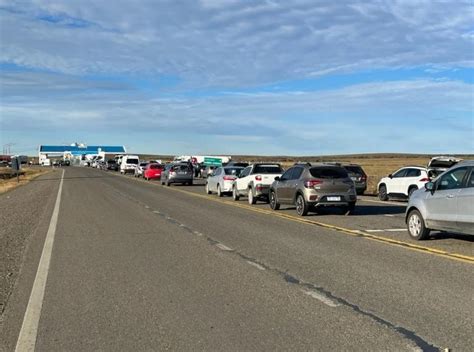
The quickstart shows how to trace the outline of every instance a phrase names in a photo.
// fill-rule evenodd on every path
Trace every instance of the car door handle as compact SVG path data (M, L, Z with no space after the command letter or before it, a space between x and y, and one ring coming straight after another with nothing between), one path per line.
M445 197L447 198L454 198L454 195L452 194L450 194Z

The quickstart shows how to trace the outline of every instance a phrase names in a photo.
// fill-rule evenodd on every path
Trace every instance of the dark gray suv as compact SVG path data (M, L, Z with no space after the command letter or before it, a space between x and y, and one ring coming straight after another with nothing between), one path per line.
M270 207L274 210L278 210L281 204L295 205L297 214L304 217L311 210L315 211L320 207L339 207L345 209L349 214L354 211L357 198L354 182L343 167L331 165L315 164L297 164L290 168L280 177L276 177L270 189L269 195Z

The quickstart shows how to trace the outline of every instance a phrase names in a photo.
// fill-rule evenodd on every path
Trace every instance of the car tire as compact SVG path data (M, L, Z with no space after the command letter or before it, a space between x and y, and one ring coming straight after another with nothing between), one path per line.
M379 188L378 196L381 201L387 201L388 199L387 190L386 185L381 185Z
M238 201L240 198L240 197L237 190L236 186L233 187L232 197L234 201Z
M223 193L222 192L219 183L217 186L217 196L219 197L223 197Z
M298 194L296 198L296 211L299 216L305 216L307 215L309 210L309 206L307 202L305 200L303 195L299 194Z
M168 179L166 182L166 186L169 187L170 187L170 183Z
M426 228L424 220L421 214L418 210L414 209L410 211L410 212L407 218L407 227L409 236L413 239L418 240L423 240L429 237L430 229Z
M258 199L254 196L253 191L253 189L251 188L249 188L248 193L248 202L251 206L252 205L256 204L257 200Z
M206 195L207 194L212 194L212 193L209 188L208 183L206 183L205 188Z
M419 189L418 188L417 186L410 186L409 190L408 191L408 199L410 199L413 193L414 192Z
M193 181L189 181L188 184L188 186L192 186L193 185Z
M279 210L280 207L280 203L278 203L275 191L271 190L269 194L269 203L272 210Z

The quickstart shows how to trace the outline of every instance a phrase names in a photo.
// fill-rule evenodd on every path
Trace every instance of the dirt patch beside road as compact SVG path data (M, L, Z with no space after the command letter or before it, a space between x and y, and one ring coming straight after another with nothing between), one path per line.
M43 174L47 173L51 171L51 169L36 168L34 167L32 168L26 168L22 169L22 173L25 172L19 178L19 182L17 182L17 178L15 176L10 178L9 177L11 169L4 168L0 169L0 174L4 175L8 173L8 177L0 177L0 194L4 193L15 188L26 184L37 177Z

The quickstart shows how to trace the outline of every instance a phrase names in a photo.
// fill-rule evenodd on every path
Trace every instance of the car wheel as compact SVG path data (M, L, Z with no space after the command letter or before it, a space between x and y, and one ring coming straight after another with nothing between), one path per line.
M240 198L239 194L238 194L236 186L235 187L234 185L233 190L232 196L234 201L238 201Z
M208 183L207 182L205 188L206 194L210 194L213 192L210 191Z
M190 186L194 185L193 184L193 181L189 181L188 184Z
M252 205L256 204L257 200L253 193L253 192L252 188L249 188L248 193L248 202L251 206Z
M414 209L409 214L407 220L407 226L410 237L416 240L423 240L429 237L430 230L425 226L425 223L421 214L418 210Z
M220 185L217 185L217 195L218 197L222 197L223 195L223 193L221 191Z
M388 199L387 193L387 189L385 185L381 185L379 188L379 192L378 195L379 199L383 201L387 201Z
M279 210L280 206L280 204L277 200L275 191L271 190L269 194L269 203L272 210Z
M170 187L170 183L168 179L166 182L166 186L169 187Z
M419 189L418 188L417 186L411 186L408 191L408 198L410 199L413 193L414 192Z
M308 204L305 200L303 196L300 194L297 195L296 204L296 211L299 216L306 216L309 210L309 208Z

